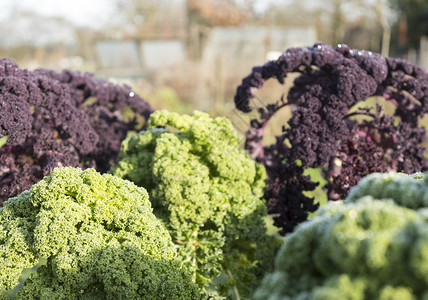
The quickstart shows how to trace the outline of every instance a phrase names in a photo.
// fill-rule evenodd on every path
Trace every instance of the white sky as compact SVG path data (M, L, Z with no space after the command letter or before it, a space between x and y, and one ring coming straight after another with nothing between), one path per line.
M98 26L96 25L107 21L109 17L113 12L112 0L0 0L0 21L8 17L11 11L15 8L22 10L34 11L38 14L48 16L61 16L71 21L76 24L81 25Z
M95 26L108 21L109 17L113 14L114 6L112 0L0 0L0 21L8 17L11 11L16 8L23 10L33 11L38 14L48 16L60 16L69 20L78 25L84 25ZM263 11L269 3L286 3L290 0L256 0L256 9ZM179 2L184 0L175 0Z
M49 16L60 16L80 26L90 26L98 28L102 27L114 14L114 4L115 0L0 0L0 21L6 19L11 13L15 9L27 11L32 11L40 15ZM293 1L291 0L256 0L255 5L256 10L263 11L267 8L270 3L282 4L284 5ZM304 3L313 8L322 5L323 1L309 0L300 0ZM363 0L365 4L375 3L376 0ZM238 3L245 4L244 0L234 0ZM183 0L173 0L176 1L185 1ZM384 3L386 0L382 0Z

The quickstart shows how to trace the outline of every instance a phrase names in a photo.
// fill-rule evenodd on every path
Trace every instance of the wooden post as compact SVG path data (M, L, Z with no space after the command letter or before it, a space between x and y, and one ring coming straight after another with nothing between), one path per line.
M420 54L419 65L428 71L428 37L426 36L422 36L420 42Z

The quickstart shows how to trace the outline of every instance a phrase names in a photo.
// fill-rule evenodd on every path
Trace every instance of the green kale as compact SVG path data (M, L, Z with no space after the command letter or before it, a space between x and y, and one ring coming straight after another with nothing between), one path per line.
M46 261L23 284L16 295L19 299L200 299L200 290L192 281L189 273L176 258L176 252L168 232L152 212L151 206L146 190L130 182L109 174L101 175L93 169L82 170L78 168L66 167L54 169L51 174L16 197L8 200L0 210L0 294L7 299L7 291L16 287L20 275L24 269L33 267L41 260Z
M364 196L370 195L377 199L391 199L399 205L414 209L428 207L428 176L423 173L417 173L409 175L402 173L391 172L389 173L373 173L363 178L358 184L358 185L351 189L346 201L349 202L355 201Z
M336 299L339 294L341 299L428 299L428 217L426 200L428 180L427 174L418 173L411 175L396 173L381 174L377 173L366 176L351 192L343 203L330 202L322 207L314 218L299 225L294 232L288 235L277 256L275 264L275 271L264 278L253 298L257 299Z
M215 289L223 296L241 296L250 295L264 273L272 268L274 256L279 245L278 238L267 234L265 220L267 216L267 209L262 197L266 176L264 167L252 160L244 151L239 149L239 139L231 122L225 118L211 118L205 113L195 111L192 116L173 113L165 111L156 111L150 117L147 124L148 130L127 138L122 144L117 167L113 170L113 174L132 181L148 190L155 215L161 219L170 233L182 260L193 273L193 281L202 287L210 285L209 290Z

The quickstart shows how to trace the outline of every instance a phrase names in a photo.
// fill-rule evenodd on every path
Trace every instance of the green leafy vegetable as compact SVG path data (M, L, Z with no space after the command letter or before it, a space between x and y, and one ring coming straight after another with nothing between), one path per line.
M398 204L406 207L415 209L419 208L428 207L428 178L426 174L420 173L409 175L402 173L391 172L389 173L373 173L363 178L356 187L351 190L345 201L350 202L355 201L367 195L370 195L378 199L392 199Z
M276 259L275 271L264 278L262 284L255 293L255 299L335 299L340 295L340 299L428 299L428 219L426 195L428 180L427 174L374 173L365 177L353 188L343 203L329 202L321 208L314 218L299 225L293 233L288 235Z
M218 290L221 295L238 298L250 294L257 282L267 270L271 269L278 244L278 238L267 234L265 220L267 216L266 206L262 198L266 175L263 167L238 148L239 142L236 131L230 121L225 118L210 118L207 114L197 111L191 116L162 111L155 111L148 120L148 129L135 136L130 136L123 142L117 167L113 170L113 174L132 181L148 190L155 214L162 220L172 237L182 260L193 272L193 280L202 287L210 285ZM222 275L213 282L214 277Z
M13 289L17 285L22 269L34 267L41 259L46 259L46 264L39 267L35 273L31 274L17 294L17 299L200 299L199 288L191 282L190 274L184 269L176 258L176 252L169 233L153 213L146 190L130 182L111 175L101 175L93 169L82 170L78 168L55 168L51 174L18 196L8 200L0 210L0 294L7 298L5 291Z

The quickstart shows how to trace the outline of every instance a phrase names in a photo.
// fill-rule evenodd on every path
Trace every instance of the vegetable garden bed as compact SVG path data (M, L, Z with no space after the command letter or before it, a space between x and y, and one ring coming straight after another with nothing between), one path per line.
M425 130L420 121L428 110L428 74L406 61L340 45L334 48L319 42L311 47L288 49L276 60L254 68L237 89L234 104L245 114L256 108L259 118L250 121L245 150L240 149L236 130L226 117L213 118L199 110L188 116L166 111L155 111L129 87L115 85L102 79L72 71L24 70L8 59L0 59L0 204L0 299L331 299L338 295L348 299L428 299L428 246L427 231L428 180L424 173L428 168L425 152ZM276 102L257 107L251 101L256 90L272 77L282 83L290 73L298 73L287 97L279 95ZM266 127L274 114L284 107L291 107L291 116L272 146L263 143ZM319 169L329 202L321 207L310 194L318 185L310 174ZM392 110L378 105L372 108L360 105L378 96L391 104Z

